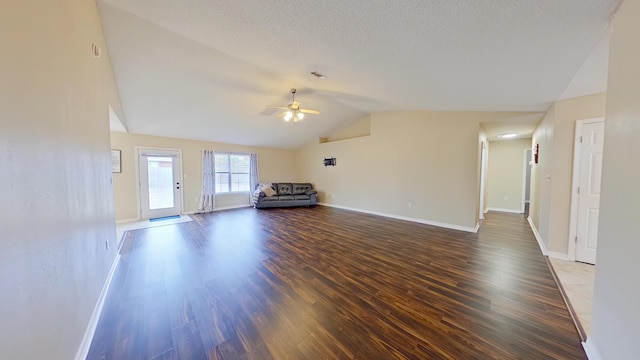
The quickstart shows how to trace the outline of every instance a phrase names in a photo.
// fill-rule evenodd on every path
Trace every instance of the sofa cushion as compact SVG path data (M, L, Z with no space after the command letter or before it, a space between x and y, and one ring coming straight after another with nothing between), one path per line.
M263 201L276 201L278 200L278 196L265 196L263 199Z
M293 190L292 185L291 183L277 183L277 189L278 195L293 195L292 190Z
M312 190L312 185L309 183L293 183L292 185L293 189L292 193L294 194L292 195L302 195L306 193L307 191Z
M309 200L310 198L310 196L308 195L294 195L295 200Z
M282 200L294 200L294 196L290 195L281 195L277 197L279 198L277 199Z

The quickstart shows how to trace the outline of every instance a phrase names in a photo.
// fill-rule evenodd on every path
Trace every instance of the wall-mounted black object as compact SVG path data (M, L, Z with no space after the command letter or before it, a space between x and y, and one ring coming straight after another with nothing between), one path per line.
M334 157L330 157L332 158L324 158L323 164L325 167L328 166L336 166L336 158Z

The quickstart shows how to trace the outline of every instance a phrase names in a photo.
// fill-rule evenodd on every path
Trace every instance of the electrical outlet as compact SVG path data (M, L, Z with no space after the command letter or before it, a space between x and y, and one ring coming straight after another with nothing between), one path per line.
M408 204L408 208L412 208L412 204L410 201Z
M506 201L510 198L508 196L504 196L504 200Z

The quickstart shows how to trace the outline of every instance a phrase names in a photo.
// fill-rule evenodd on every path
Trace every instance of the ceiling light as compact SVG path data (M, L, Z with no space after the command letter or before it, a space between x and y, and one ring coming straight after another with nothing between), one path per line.
M319 79L326 79L329 78L325 75L319 73L315 71L314 71L310 73L312 75Z
M299 120L302 120L304 118L304 114L301 112L299 112L296 114Z
M501 138L512 138L517 136L519 134L515 133L505 133L498 136Z

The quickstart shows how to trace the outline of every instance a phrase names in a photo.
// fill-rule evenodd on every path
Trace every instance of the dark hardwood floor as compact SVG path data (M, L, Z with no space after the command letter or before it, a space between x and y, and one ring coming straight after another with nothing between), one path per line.
M477 234L469 233L319 206L310 208L257 210L248 208L193 216L193 222L127 232L112 285L90 351L90 359L586 359L576 330L544 258L523 215L489 213Z

